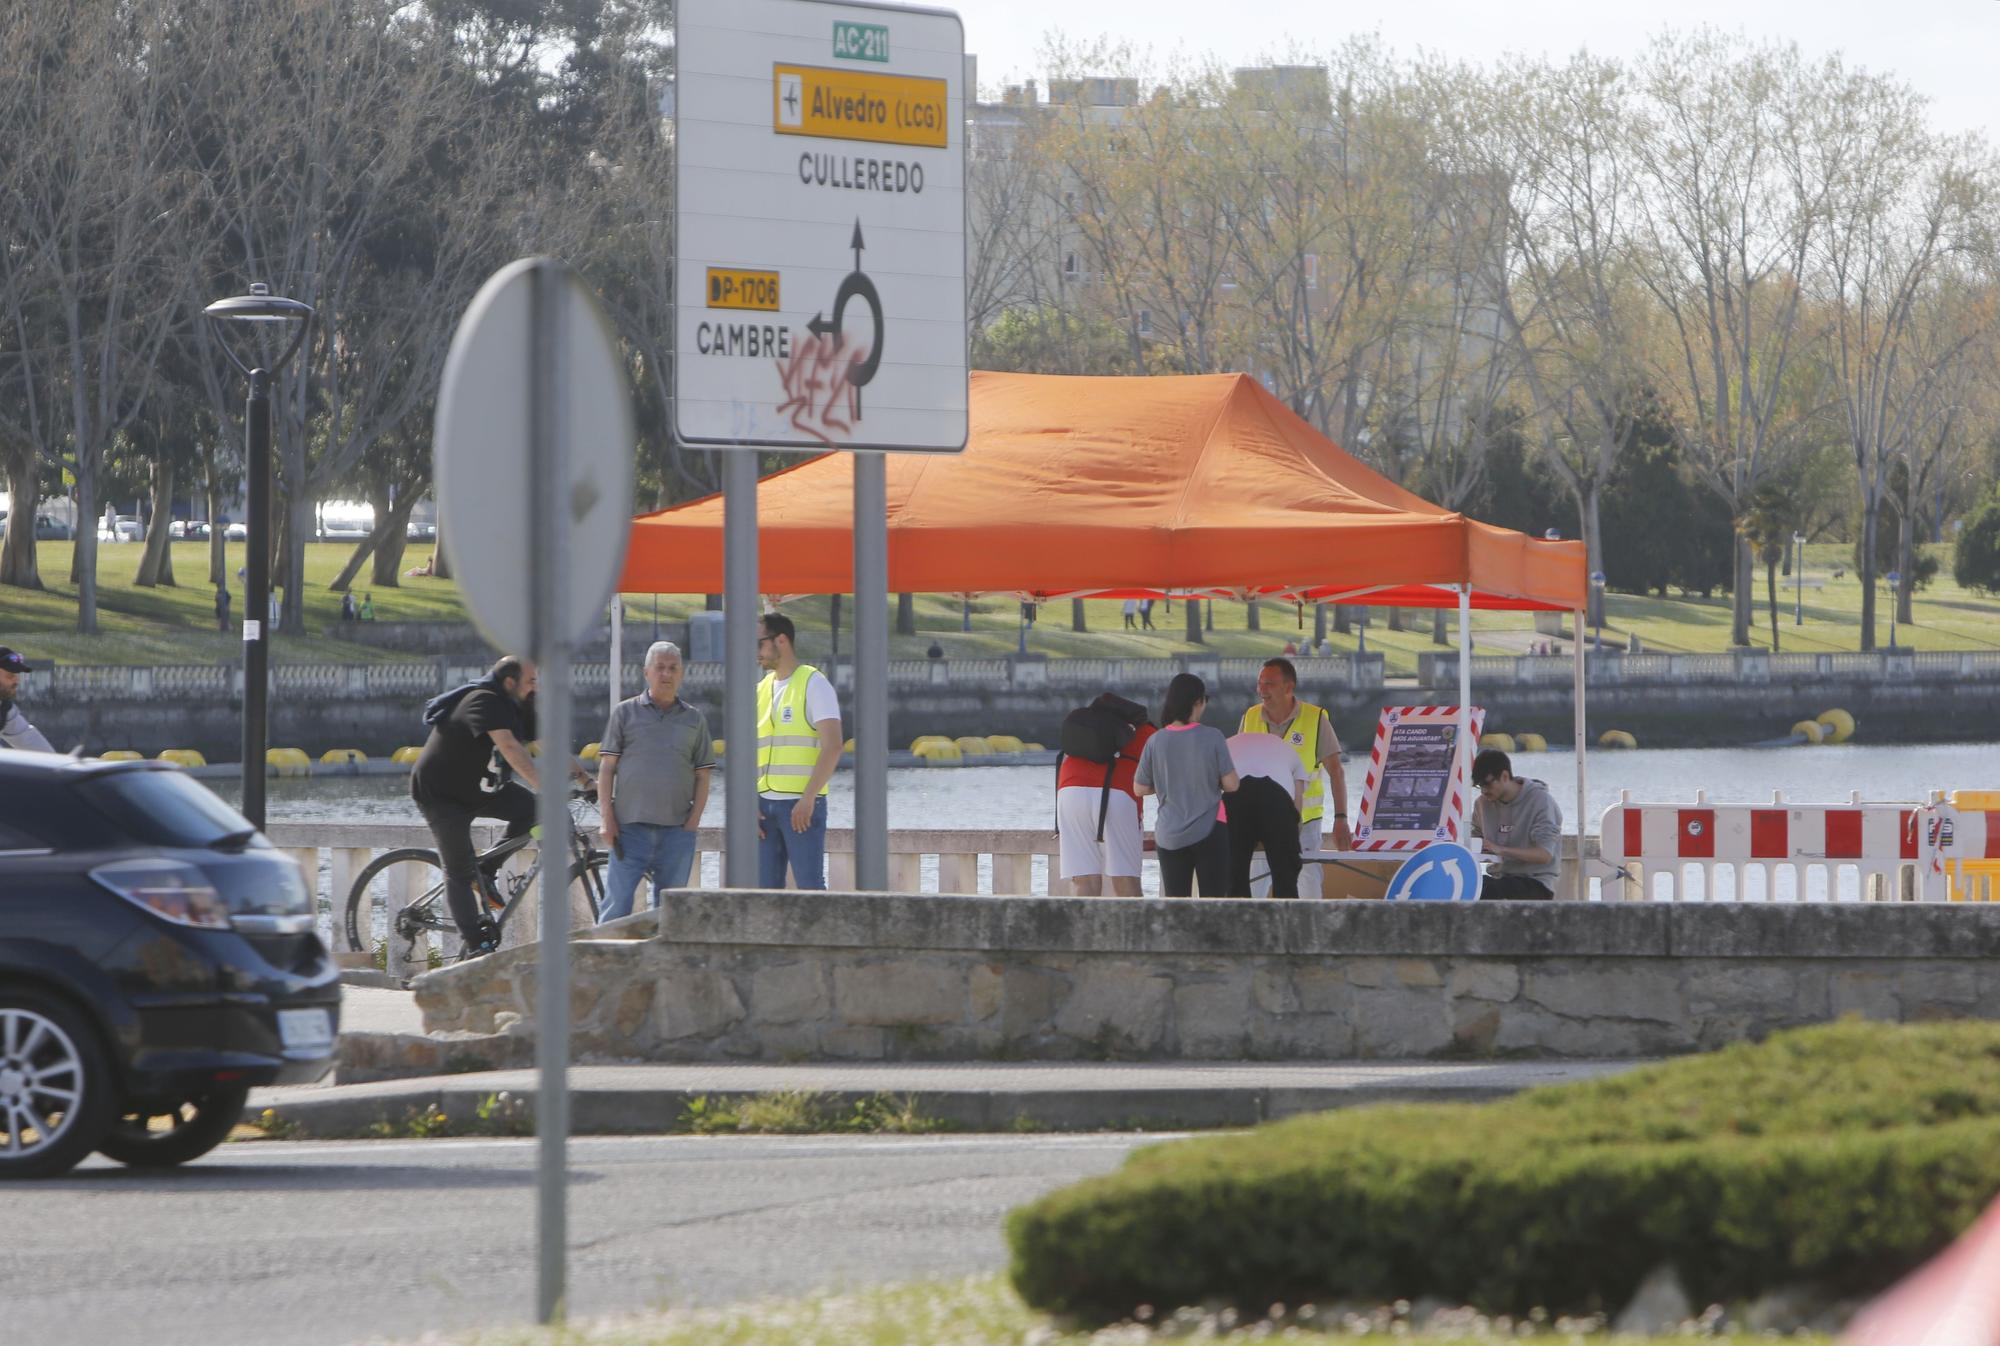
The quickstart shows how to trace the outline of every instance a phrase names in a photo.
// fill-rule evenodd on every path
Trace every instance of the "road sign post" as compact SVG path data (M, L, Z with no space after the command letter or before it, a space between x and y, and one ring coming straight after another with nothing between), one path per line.
M538 1256L537 1321L551 1323L563 1314L566 1240L565 1159L568 1127L570 827L566 796L573 749L570 663L573 643L604 608L622 565L631 508L634 431L628 389L613 333L589 292L568 267L548 259L525 259L502 269L481 288L455 334L443 376L434 438L440 533L452 539L456 575L474 621L502 649L528 652L540 668L539 737L544 744L537 811L542 839L537 1013Z
M676 36L676 324L674 430L680 442L695 447L954 452L964 448L968 422L965 227L964 42L958 15L946 11L810 0L680 0ZM854 583L855 606L856 876L863 889L887 884L887 572L885 463L872 451L855 460ZM739 870L737 832L755 824L755 786L741 784L753 764L755 666L736 624L754 624L757 544L753 469L725 471L726 721L741 769L726 773L729 872Z

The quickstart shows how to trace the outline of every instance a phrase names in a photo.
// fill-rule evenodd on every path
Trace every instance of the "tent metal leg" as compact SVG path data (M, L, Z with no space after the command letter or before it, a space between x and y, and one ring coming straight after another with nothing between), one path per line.
M1586 663L1583 636L1586 612L1579 608L1571 614L1574 622L1573 712L1576 777L1576 814L1577 862L1572 871L1573 894L1577 900L1588 899L1587 879L1583 862L1585 858L1587 805L1586 778L1587 737L1586 724Z

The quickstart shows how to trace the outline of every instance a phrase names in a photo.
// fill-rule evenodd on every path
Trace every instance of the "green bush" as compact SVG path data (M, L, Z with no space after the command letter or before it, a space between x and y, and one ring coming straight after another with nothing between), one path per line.
M1220 1298L1243 1305L1436 1296L1496 1311L1616 1311L1651 1267L1673 1261L1698 1303L1732 1299L1805 1278L1866 1290L1885 1284L1949 1242L2000 1189L2000 1025L1977 1023L1906 1027L1843 1022L1636 1070L1610 1079L1532 1091L1495 1104L1373 1107L1304 1117L1241 1134L1174 1143L1138 1152L1117 1172L1052 1194L1009 1217L1013 1283L1030 1305L1096 1322Z

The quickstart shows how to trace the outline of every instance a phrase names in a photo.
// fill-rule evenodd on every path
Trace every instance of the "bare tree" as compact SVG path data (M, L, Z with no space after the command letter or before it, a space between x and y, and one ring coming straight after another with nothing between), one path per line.
M1802 280L1825 222L1830 179L1815 145L1816 122L1824 112L1821 83L1792 46L1741 50L1715 33L1657 38L1643 60L1635 151L1642 172L1640 274L1661 312L1662 340L1653 360L1655 389L1665 398L1674 431L1687 458L1736 515L1797 442L1813 408L1799 399L1792 369L1804 345ZM1739 532L1734 554L1732 642L1749 644L1753 584L1751 547Z

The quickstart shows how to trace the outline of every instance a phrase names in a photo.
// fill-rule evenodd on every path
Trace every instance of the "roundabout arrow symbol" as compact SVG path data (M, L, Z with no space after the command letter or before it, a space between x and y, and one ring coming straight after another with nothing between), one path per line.
M883 311L878 293L871 280L861 269L862 252L865 246L860 223L857 216L850 245L855 255L855 269L844 278L837 292L831 322L821 312L806 324L817 337L839 337L845 309L850 300L858 298L868 305L874 324L874 339L868 357L849 371L846 381L856 389L855 410L858 418L860 411L859 389L871 381L880 364L884 342Z

